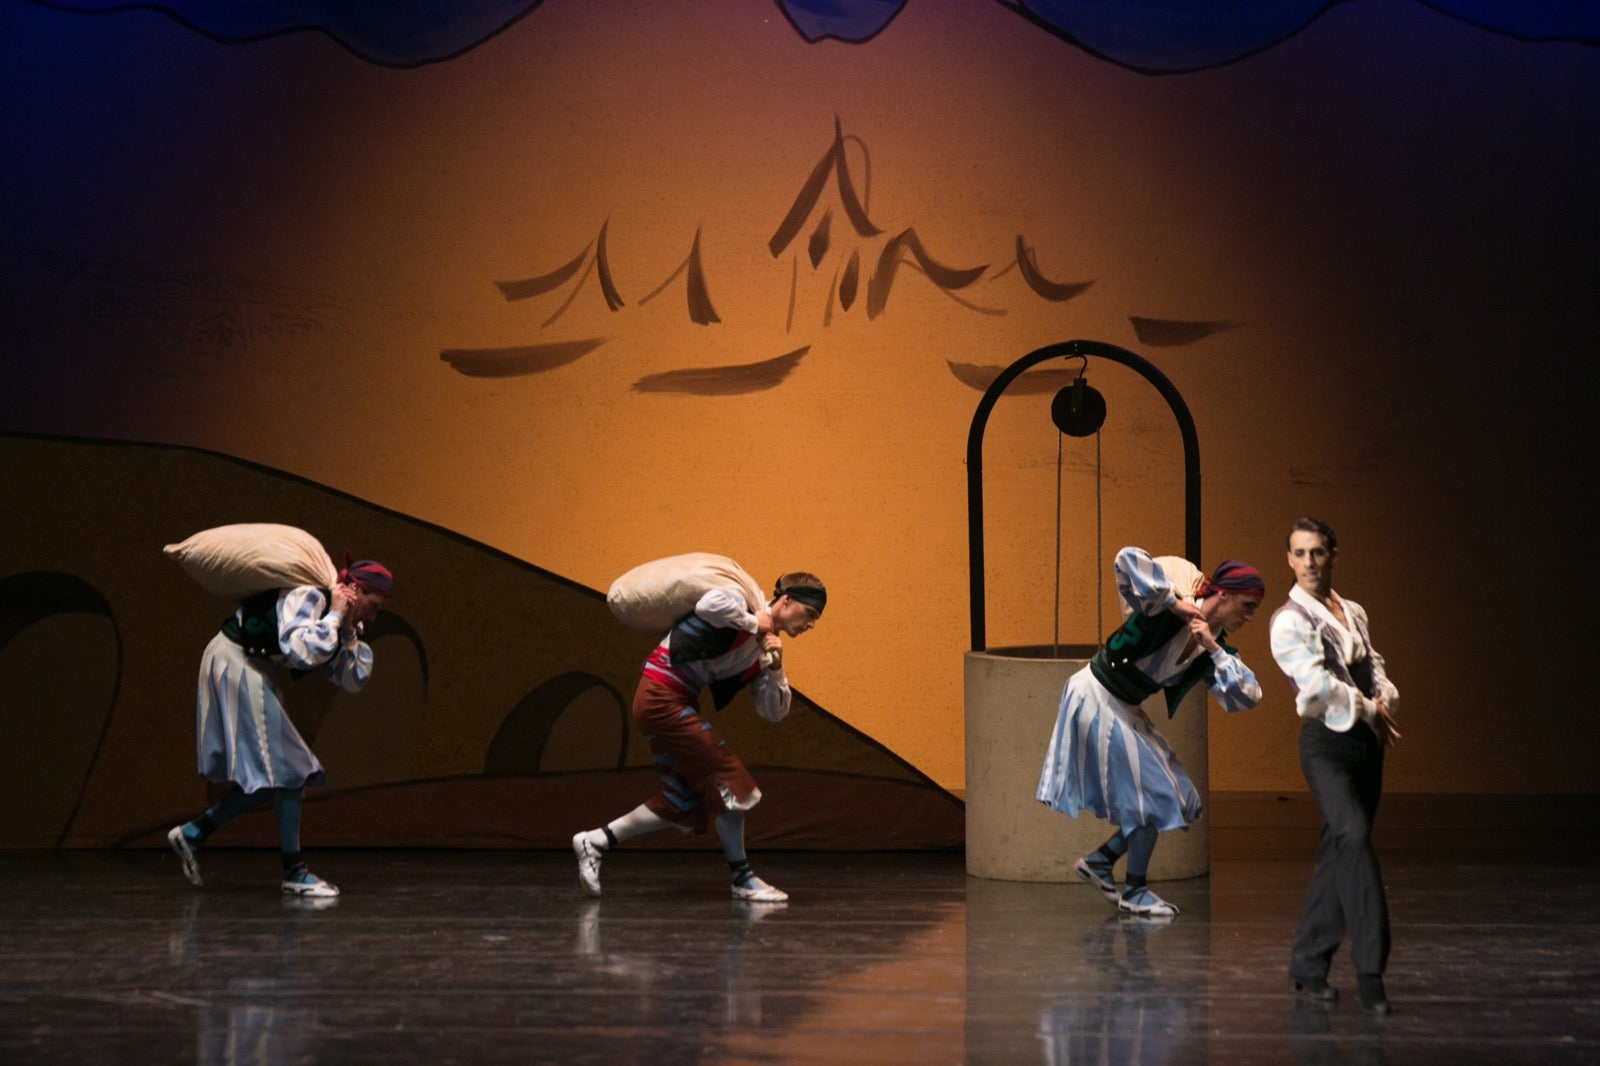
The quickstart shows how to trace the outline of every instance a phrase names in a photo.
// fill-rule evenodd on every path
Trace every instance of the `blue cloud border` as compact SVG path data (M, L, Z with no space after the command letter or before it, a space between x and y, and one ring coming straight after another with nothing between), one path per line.
M403 69L447 61L479 46L536 11L545 0L230 0L164 0L158 3L130 3L119 0L29 1L58 12L105 16L157 13L221 43L245 43L297 33L321 33L368 63ZM1336 6L1363 0L1160 0L992 0L1045 31L1107 62L1146 74L1179 74L1223 66L1262 52L1300 32ZM1600 46L1600 5L1556 0L1412 0L1420 6L1472 26L1524 42ZM769 0L807 42L837 41L865 45L910 6L911 0ZM629 5L617 4L618 18L625 17Z

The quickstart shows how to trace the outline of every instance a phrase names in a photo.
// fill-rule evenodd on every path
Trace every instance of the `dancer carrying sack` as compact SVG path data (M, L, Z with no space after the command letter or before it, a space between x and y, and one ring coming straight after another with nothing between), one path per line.
M814 627L826 604L827 593L820 580L807 572L782 575L766 603L735 580L701 592L647 658L632 706L633 722L649 744L664 787L638 807L600 828L580 832L572 838L581 887L592 897L600 894L599 868L603 857L618 843L670 827L701 834L714 822L729 865L733 898L758 903L782 903L788 895L753 874L744 847L744 814L762 798L752 774L697 710L700 690L708 688L719 711L745 686L751 686L757 713L773 723L788 715L791 695L779 655L782 636L797 637ZM710 556L683 556L646 565L654 573L691 571ZM626 574L608 598L616 611L619 600L652 598L630 596Z
M1084 809L1117 827L1100 849L1077 860L1074 871L1126 913L1160 919L1175 917L1178 910L1147 887L1148 865L1160 831L1185 828L1201 815L1201 798L1163 736L1153 726L1140 703L1157 692L1164 692L1170 717L1189 689L1203 682L1226 712L1245 710L1259 702L1262 692L1253 673L1221 639L1249 622L1264 596L1264 581L1253 566L1233 560L1224 562L1203 580L1187 561L1154 559L1141 548L1124 547L1114 559L1114 573L1127 618L1088 664L1066 682L1035 796L1040 802L1073 818ZM1127 856L1124 887L1117 889L1113 866ZM1191 580L1174 580L1185 572L1194 572Z
M181 862L184 876L197 888L203 884L198 862L200 848L217 828L243 813L271 804L277 814L283 867L281 891L290 896L326 899L338 896L339 889L306 869L299 840L303 788L324 783L325 771L285 712L279 670L317 671L349 693L361 690L370 678L374 653L360 636L394 591L392 573L377 561L350 562L337 572L310 536L289 526L220 526L167 549L203 586L238 593L293 573L317 573L324 563L333 580L325 588L306 585L252 590L207 645L200 664L197 700L198 773L206 780L233 786L220 802L191 821L171 829L166 838ZM281 561L289 555L310 560L286 571Z

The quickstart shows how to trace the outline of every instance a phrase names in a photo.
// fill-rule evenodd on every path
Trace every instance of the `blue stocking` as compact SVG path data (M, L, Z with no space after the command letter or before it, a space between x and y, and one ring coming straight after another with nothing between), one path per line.
M290 873L302 865L299 834L303 799L303 789L280 788L272 790L272 801L277 817L284 870Z
M1127 834L1128 846L1128 857L1124 882L1131 887L1145 885L1149 863L1157 840L1158 832L1153 826L1146 825L1138 828Z
M754 878L744 847L744 810L726 809L715 815L715 823L730 870L732 883L738 886L748 885Z
M269 800L270 790L246 793L237 784L214 806L205 812L198 818L183 827L184 834L193 842L202 843L215 829L241 815L265 806Z

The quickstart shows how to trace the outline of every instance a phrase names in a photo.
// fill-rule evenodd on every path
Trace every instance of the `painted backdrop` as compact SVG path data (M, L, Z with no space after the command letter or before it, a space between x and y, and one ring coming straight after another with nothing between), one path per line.
M790 676L815 704L947 789L962 782L961 660L968 641L964 448L977 398L1000 368L1040 345L1082 336L1138 351L1176 383L1197 420L1204 480L1204 560L1256 560L1283 595L1282 530L1302 512L1326 517L1341 533L1340 587L1365 604L1406 700L1406 740L1388 775L1393 791L1588 792L1595 718L1551 678L1582 675L1589 644L1562 616L1586 596L1565 574L1589 532L1597 462L1588 424L1600 270L1600 27L1581 5L1393 0L1199 5L933 0L468 3L429 5L7 3L0 5L0 104L9 164L0 174L0 431L200 448L327 487L596 591L639 561L689 549L728 552L764 580L793 567L819 572L834 592L824 624L789 650ZM1044 367L1006 395L989 428L986 460L990 644L1094 641L1116 613L1106 566L1122 543L1182 551L1182 453L1166 405L1131 371L1091 362L1087 374L1111 412L1098 438L1061 440L1047 413L1072 364ZM1261 709L1210 723L1213 789L1299 790L1290 695L1267 655L1264 619L1237 640L1267 684ZM189 773L190 751L152 750L139 772L164 779ZM202 641L183 646L169 701L183 703ZM28 544L60 534L42 524L11 534ZM558 673L557 646L523 649ZM83 489L65 474L45 481L64 496Z

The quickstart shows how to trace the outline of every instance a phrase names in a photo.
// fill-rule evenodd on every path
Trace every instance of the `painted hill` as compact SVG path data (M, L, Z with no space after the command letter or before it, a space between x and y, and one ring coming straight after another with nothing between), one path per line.
M314 676L287 683L291 714L329 770L329 787L308 792L308 846L565 846L573 830L616 816L654 789L647 747L631 726L627 708L651 636L626 630L610 617L603 594L449 532L291 475L220 455L183 447L0 434L1 501L8 519L0 533L0 755L0 801L16 814L0 830L0 847L148 845L207 801L194 769L193 683L201 649L230 609L195 586L160 550L199 529L232 522L275 521L307 528L338 558L343 549L385 561L397 574L397 596L371 636L378 664L367 691L351 697ZM921 848L960 845L964 823L961 802L905 762L797 692L793 712L776 727L758 719L744 694L713 720L761 781L766 798L750 819L750 840L757 846L836 849ZM274 828L264 818L243 820L227 843L270 843ZM658 846L696 846L670 833Z

